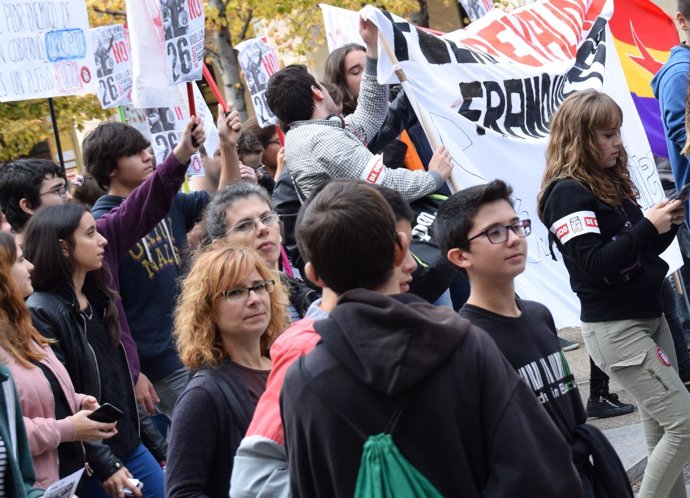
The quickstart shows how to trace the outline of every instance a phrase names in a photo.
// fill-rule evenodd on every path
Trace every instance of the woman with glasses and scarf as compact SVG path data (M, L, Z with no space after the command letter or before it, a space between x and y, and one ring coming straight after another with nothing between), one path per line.
M252 417L256 404L264 390L271 366L269 348L275 339L287 326L286 295L275 274L255 250L244 247L234 247L221 243L211 246L197 256L189 273L183 281L175 315L175 336L181 360L187 368L197 371L176 404L171 430L166 475L166 495L170 498L200 497L227 498L234 455Z
M686 497L682 470L690 455L690 396L678 374L674 345L660 302L661 285L669 267L659 256L672 242L678 227L684 221L685 213L682 201L665 199L643 212L638 202L641 197L630 176L627 156L621 136L622 110L608 95L592 90L575 93L566 98L553 116L546 156L547 163L538 200L538 215L550 232L549 237L559 250L570 275L571 287L580 299L583 338L589 353L595 364L625 389L637 402L649 452L649 457L639 492L639 498Z

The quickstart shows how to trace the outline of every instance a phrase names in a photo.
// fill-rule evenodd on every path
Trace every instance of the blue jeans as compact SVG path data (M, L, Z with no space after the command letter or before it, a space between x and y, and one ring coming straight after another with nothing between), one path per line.
M144 498L165 498L164 487L164 476L163 471L149 451L141 442L137 447L124 461L124 465L129 471L134 478L143 482L143 487L141 490ZM88 498L108 498L99 480L94 476L87 478L86 489Z

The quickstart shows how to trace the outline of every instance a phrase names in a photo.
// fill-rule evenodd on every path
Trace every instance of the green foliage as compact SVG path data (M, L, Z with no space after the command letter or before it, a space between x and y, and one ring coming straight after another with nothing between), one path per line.
M47 99L1 103L0 108L0 161L8 160L19 156L26 155L35 144L52 136L53 132ZM67 134L76 123L78 129L85 120L105 118L109 113L101 108L95 95L74 97L59 97L54 99L57 118L62 133Z

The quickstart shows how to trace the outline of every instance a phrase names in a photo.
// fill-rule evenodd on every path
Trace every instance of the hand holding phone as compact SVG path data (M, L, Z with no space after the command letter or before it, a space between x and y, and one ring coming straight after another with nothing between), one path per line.
M87 417L90 419L99 422L112 423L117 421L124 415L122 411L109 403L105 403L94 411Z
M143 482L137 479L133 478L129 478L129 482L138 489L141 490L143 487ZM133 495L134 493L128 488L123 488L122 491L125 495Z
M675 194L669 197L671 201L672 200L678 200L682 202L685 202L690 196L690 183L687 183Z

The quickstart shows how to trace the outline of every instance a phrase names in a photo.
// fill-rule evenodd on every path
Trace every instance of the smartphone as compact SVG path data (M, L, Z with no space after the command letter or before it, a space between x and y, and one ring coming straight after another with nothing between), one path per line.
M88 418L99 422L110 423L118 421L123 415L122 411L116 407L108 403L104 403L97 409L87 416Z
M679 200L684 202L685 201L690 197L690 183L686 183L675 195L673 195L669 198L672 200Z
M129 480L131 484L135 485L140 491L143 487L143 482L137 479L131 478ZM132 495L134 494L129 488L125 488L121 491L126 495Z

